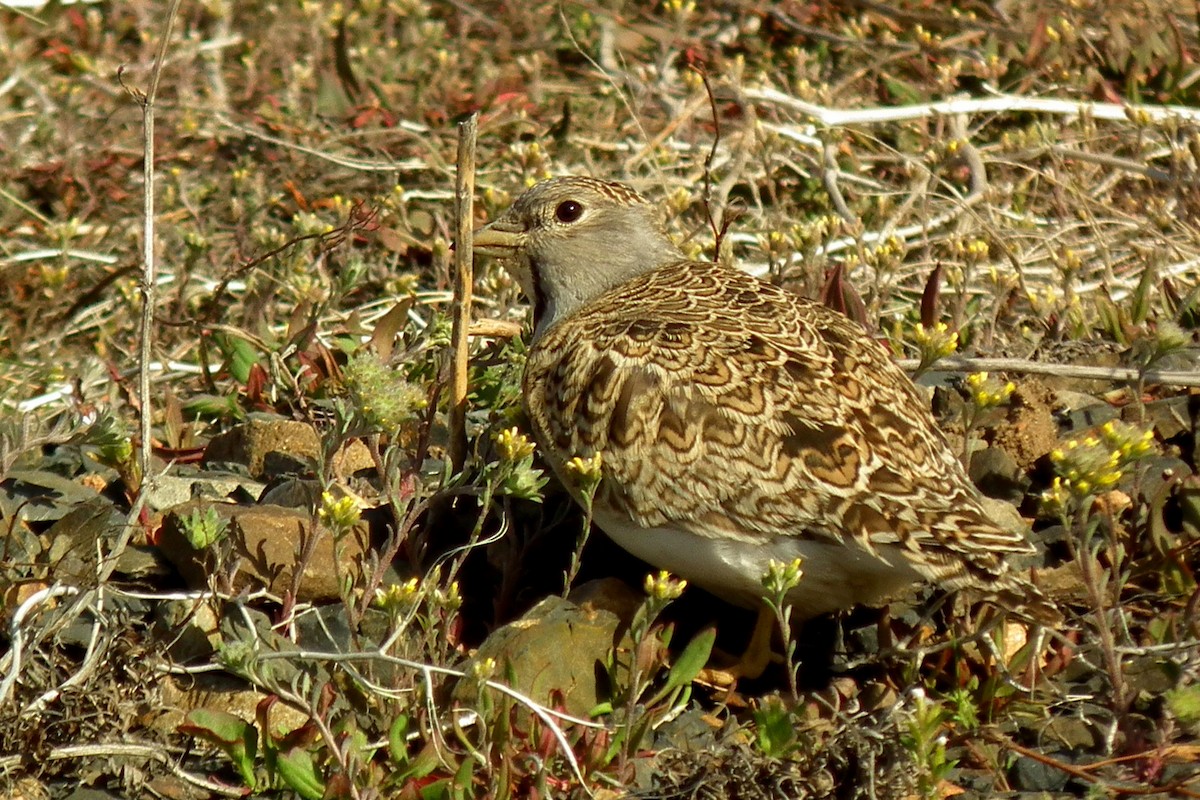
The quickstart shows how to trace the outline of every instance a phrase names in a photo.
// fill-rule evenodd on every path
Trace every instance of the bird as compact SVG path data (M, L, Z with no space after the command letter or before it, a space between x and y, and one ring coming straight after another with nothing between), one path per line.
M522 397L534 438L555 474L584 503L568 465L575 458L599 458L600 478L590 502L594 522L623 549L738 606L761 609L768 568L800 559L803 575L786 596L796 621L881 601L923 581L948 590L968 590L1041 624L1055 625L1062 617L1052 603L1010 564L1035 550L1022 533L997 525L933 418L926 398L878 342L849 317L726 264L688 259L672 241L651 201L625 183L568 175L538 182L473 236L473 253L501 260L533 303L533 330L522 378Z

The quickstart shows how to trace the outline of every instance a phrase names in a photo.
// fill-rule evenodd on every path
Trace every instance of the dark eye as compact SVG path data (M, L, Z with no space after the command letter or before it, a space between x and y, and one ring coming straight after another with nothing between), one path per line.
M555 216L560 222L569 223L576 221L582 216L584 209L580 203L572 200L562 202L558 205L555 212Z

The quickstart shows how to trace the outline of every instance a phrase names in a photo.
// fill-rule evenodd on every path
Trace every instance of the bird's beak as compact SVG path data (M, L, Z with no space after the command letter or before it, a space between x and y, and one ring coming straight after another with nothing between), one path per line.
M473 247L474 253L501 258L511 258L524 245L526 237L525 232L519 225L501 218L474 232L473 237Z

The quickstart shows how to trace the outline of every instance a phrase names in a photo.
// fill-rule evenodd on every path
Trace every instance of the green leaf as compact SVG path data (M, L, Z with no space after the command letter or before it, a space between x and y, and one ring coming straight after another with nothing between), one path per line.
M444 778L435 781L421 788L420 793L421 800L445 800L450 797L450 778Z
M277 760L277 768L278 774L285 784L299 794L305 800L321 800L325 792L325 786L317 772L311 753L304 749L296 748L279 754Z
M474 758L469 756L462 763L452 779L451 788L451 796L457 798L464 798L473 796L467 791L472 787L475 763Z
M436 747L428 743L412 760L405 772L405 777L419 779L427 776L442 765Z
M1156 278L1157 271L1152 264L1147 264L1143 270L1137 286L1132 296L1133 301L1131 315L1133 323L1139 325L1145 322L1151 309L1152 299L1155 294L1154 289L1157 283Z
M1200 723L1200 685L1194 685L1169 689L1164 696L1167 707L1175 718L1186 726L1193 726Z
M884 76L883 81L888 91L898 102L908 104L916 104L924 101L925 97L913 84L892 77Z
M226 359L226 366L232 377L240 384L245 384L249 378L251 369L258 360L258 355L252 344L244 339L224 334L214 335L214 341Z
M1104 331L1116 342L1123 345L1129 345L1128 338L1126 334L1126 322L1123 310L1115 304L1107 297L1098 297L1096 301L1096 309L1098 317L1098 326Z
M254 762L257 754L258 732L254 726L238 717L225 711L201 708L192 710L178 728L178 732L210 742L220 748L231 760L247 786L257 788L257 782L254 771Z
M671 690L691 684L696 678L707 663L714 647L716 635L716 627L708 627L695 635L671 667L667 680L667 689Z
M239 418L243 416L236 394L224 396L201 394L186 400L181 404L184 417L190 420L198 417L222 419L231 418Z
M612 714L614 709L613 704L609 701L605 701L598 704L589 710L587 714L587 718L591 719Z
M393 762L397 765L403 767L409 762L410 758L408 750L407 732L409 723L409 716L400 714L393 722L389 729L388 738L389 753Z

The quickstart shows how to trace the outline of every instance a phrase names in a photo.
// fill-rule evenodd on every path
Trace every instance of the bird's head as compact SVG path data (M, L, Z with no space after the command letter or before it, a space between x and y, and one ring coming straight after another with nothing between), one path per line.
M658 221L658 213L645 197L623 184L582 177L560 177L541 182L523 193L503 215L474 233L474 252L502 259L535 305L535 339L548 328L598 296L640 274L683 258Z

